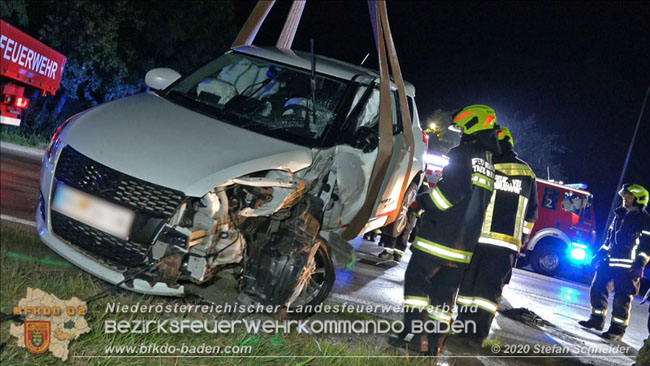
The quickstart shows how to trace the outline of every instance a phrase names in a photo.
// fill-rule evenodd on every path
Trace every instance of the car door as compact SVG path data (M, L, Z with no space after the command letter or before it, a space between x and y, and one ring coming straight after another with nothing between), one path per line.
M355 216L365 202L371 175L377 155L378 145L365 140L378 139L380 89L373 84L360 85L357 91L341 135L340 143L336 146L334 156L334 163L340 210L339 228L344 229ZM406 172L409 154L406 140L402 133L402 128L395 89L391 91L393 138L394 149L390 161L388 171L384 179L370 219L363 232L383 226L391 212L397 209L401 187ZM330 229L335 228L330 224Z

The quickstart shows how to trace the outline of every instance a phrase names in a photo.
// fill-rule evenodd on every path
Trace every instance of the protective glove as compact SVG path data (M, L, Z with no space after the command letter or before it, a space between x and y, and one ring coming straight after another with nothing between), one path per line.
M600 266L607 255L607 251L603 249L600 249L594 256L591 262L591 266L595 268L596 270Z
M590 265L596 269L598 269L602 263L603 262L603 258L596 255L595 255L592 260Z

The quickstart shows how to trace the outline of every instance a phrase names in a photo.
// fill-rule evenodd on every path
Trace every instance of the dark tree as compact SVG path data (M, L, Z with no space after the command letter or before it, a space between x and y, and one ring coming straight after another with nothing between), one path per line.
M427 131L430 131L429 136L429 150L435 152L446 154L450 149L458 144L460 140L460 137L458 133L448 130L447 128L451 123L451 111L438 109L432 114L422 121L425 123L421 127Z
M68 60L64 72L60 88L56 96L39 98L37 92L29 96L31 100L30 107L23 116L22 130L26 132L48 135L67 117L95 105L128 96L145 90L144 80L145 72L154 67L167 67L186 73L227 50L236 34L232 1L122 1L102 2L75 0L71 1L10 1L1 3L2 17L66 56Z
M515 144L515 150L519 155L520 158L528 163L538 177L547 179L547 168L550 173L550 178L557 180L564 180L566 177L560 163L566 148L559 143L559 135L551 133L536 120L535 115L531 115L525 118L521 118L517 115L513 116L499 116L499 124L509 128L511 130Z
M550 179L563 180L567 177L559 162L566 150L559 142L559 135L550 133L536 121L535 115L531 115L526 118L521 118L517 115L513 116L507 116L499 115L498 120L499 125L507 127L511 130L515 143L515 150L523 160L529 164L539 178L547 178L547 168L550 173ZM458 134L447 129L451 122L451 111L439 109L424 120L422 128L431 130L428 150L445 154L453 147L457 145L460 139ZM433 123L436 127L432 128Z

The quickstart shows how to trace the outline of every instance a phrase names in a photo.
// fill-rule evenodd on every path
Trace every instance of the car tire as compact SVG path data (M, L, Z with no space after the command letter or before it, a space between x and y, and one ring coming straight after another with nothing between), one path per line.
M273 317L280 320L307 318L315 313L313 308L324 301L332 290L335 280L335 272L334 267L329 250L326 243L323 239L318 238L319 244L314 256L310 258L303 269L303 273L306 277L299 280L293 293L289 300L291 302L284 305L281 310L273 314ZM308 268L312 266L312 262L315 267L313 271ZM300 305L303 311L296 311ZM291 298L294 298L292 302Z
M394 222L388 225L382 229L382 234L388 235L392 237L397 237L401 235L408 221L408 210L411 205L415 199L417 193L418 187L416 183L412 182L409 186L405 192L400 211L397 217Z
M543 244L536 246L531 255L530 259L530 263L535 272L552 277L558 274L562 267L562 251L558 245L548 244Z

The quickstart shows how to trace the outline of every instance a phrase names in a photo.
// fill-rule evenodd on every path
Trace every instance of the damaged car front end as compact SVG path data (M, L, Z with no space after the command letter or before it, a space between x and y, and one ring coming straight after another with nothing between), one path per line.
M350 246L339 236L362 205L379 139L371 126L378 121L378 100L373 92L377 75L332 61L324 61L316 79L311 79L303 57L248 46L223 56L161 91L146 93L105 104L71 118L57 132L44 157L41 173L41 197L37 219L39 235L49 247L82 269L106 281L137 292L156 295L181 296L214 282L219 273L233 274L240 282L241 300L288 307L321 303L334 285L334 262L343 266L354 258ZM374 219L367 229L383 226L386 214L396 209L395 188L405 177L398 174L384 183L385 198L376 203Z

